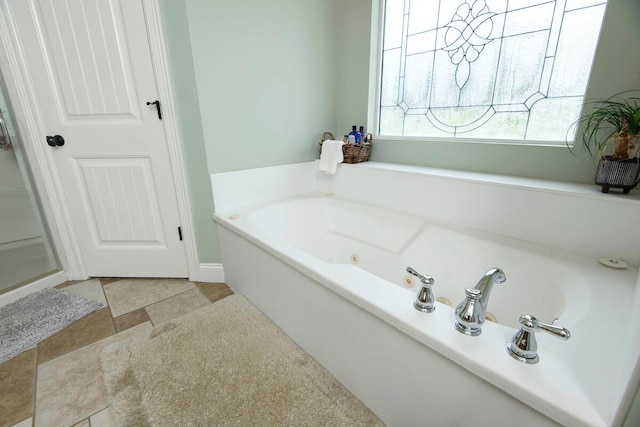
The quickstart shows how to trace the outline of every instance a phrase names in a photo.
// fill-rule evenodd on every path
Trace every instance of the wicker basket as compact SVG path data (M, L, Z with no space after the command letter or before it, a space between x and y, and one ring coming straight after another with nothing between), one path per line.
M368 161L370 154L371 146L373 142L373 136L371 133L367 133L363 139L367 139L368 141L357 145L347 144L346 143L342 146L344 161L342 162L352 164ZM335 140L334 135L330 132L324 132L321 139L320 145L321 147L324 140Z
M599 162L595 178L595 183L602 186L602 192L607 193L610 188L622 188L625 195L638 184L638 177L640 170L640 160L636 158L621 160L615 160L610 156L602 156Z

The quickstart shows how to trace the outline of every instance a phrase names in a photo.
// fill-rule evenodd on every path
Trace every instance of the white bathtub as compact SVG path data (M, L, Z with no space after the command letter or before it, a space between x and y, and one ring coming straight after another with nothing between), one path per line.
M620 216L633 215L639 204L636 199L605 198L579 186L554 190L544 183L515 186L487 176L453 176L442 171L381 165L341 165L335 178L318 174L312 163L214 175L212 181L226 283L247 297L383 419L388 425L543 425L608 426L622 423L636 386L635 373L639 348L633 308L637 303L638 268L616 270L602 266L589 250L575 251L575 241L562 234L573 231L568 223L560 230L547 230L556 224L539 212L517 228L512 217L520 209L554 201L549 206L564 209L555 216L571 217L570 204L582 209L594 202L596 211L614 200ZM501 267L509 280L494 287L488 307L498 323L486 322L480 337L467 337L453 329L453 308L437 301L434 313L421 313L411 307L419 284L412 287L405 270L408 265L435 278L434 294L456 304L464 298L464 288L474 286L488 268ZM556 318L573 333L569 342L538 332L540 363L528 366L510 358L505 349L522 314L530 314L547 323ZM637 265L637 245L624 241L610 244L611 253ZM425 185L453 186L454 192L416 197L409 182ZM358 196L374 188L380 199L358 200ZM477 203L477 195L481 189L490 207ZM581 228L591 224L582 217ZM470 205L464 196L475 199Z

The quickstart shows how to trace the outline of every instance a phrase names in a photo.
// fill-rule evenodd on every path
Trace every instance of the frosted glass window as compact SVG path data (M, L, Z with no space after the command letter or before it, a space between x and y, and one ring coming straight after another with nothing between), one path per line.
M581 112L587 84L606 5L606 0L386 0L383 27L382 66L378 128L379 135L521 141L528 143L564 144L567 139L572 140L576 130L572 125Z

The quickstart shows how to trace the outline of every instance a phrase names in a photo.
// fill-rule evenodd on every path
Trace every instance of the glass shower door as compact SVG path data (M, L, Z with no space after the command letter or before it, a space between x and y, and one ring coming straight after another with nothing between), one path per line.
M39 201L32 182L28 166L3 83L0 77L0 294L60 270L59 263L51 245L40 208Z

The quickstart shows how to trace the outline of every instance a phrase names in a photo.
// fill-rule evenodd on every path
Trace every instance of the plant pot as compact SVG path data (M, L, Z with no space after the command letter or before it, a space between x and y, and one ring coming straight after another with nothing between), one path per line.
M638 183L638 177L640 170L640 159L635 158L620 160L614 160L612 156L602 156L599 161L595 177L595 184L602 186L602 192L607 194L610 188L622 188L624 194L628 194L631 189L635 188Z

